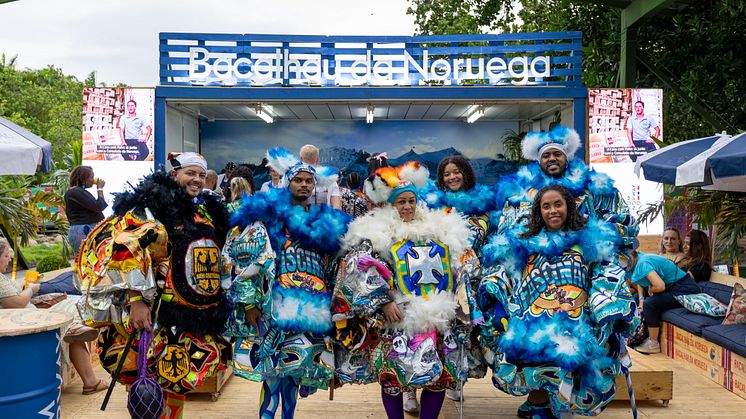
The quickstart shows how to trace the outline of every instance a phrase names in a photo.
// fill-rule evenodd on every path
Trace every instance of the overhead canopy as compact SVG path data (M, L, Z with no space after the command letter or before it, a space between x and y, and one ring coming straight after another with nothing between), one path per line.
M39 167L44 172L50 171L52 156L52 149L51 144L40 137L4 118L0 117L0 162L0 175L34 175Z
M634 171L639 174L642 167L645 179L653 181L680 186L699 186L709 189L731 191L746 192L746 132L736 136L724 134L676 143L645 155L638 158Z

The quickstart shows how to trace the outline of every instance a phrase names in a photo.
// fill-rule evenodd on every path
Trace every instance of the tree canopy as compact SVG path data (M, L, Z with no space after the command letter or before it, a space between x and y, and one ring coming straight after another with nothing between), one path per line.
M65 156L70 154L72 141L82 139L82 88L87 85L95 85L93 73L83 83L73 76L63 74L61 69L51 66L36 70L28 69L22 70L16 69L16 57L8 58L3 53L0 57L0 116L5 118L33 132L51 143L53 152L53 161L59 165Z

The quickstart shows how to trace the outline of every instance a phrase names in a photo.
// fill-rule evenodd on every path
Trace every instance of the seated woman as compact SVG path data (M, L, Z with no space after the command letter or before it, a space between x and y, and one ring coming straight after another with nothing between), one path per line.
M109 385L106 381L98 378L92 368L89 354L84 343L95 340L98 336L98 330L82 325L75 305L72 300L62 300L50 308L50 310L67 313L73 315L73 324L63 331L63 340L69 344L69 359L83 381L83 390L82 394L86 395L95 393L106 389ZM30 303L31 298L38 292L40 285L36 283L32 283L26 288L22 290L18 283L6 277L3 273L6 269L11 258L10 253L10 247L6 239L0 238L0 308L4 309L21 308L37 308ZM63 344L63 354L65 353Z
M697 282L704 281L709 281L712 270L711 252L708 238L706 234L699 230L691 230L686 236L684 242L684 257L675 262L678 267L687 272L689 276Z
M683 242L681 239L679 230L674 227L667 227L664 231L661 237L658 254L676 263L684 257Z
M696 294L702 292L691 276L677 267L673 262L661 256L632 251L632 262L629 268L632 272L631 281L639 286L647 287L648 293L652 295L646 299L640 298L645 324L650 336L641 344L633 349L639 352L648 354L659 353L661 349L658 340L661 315L662 311L681 306L674 297L678 295Z
M341 383L367 383L379 381L385 410L389 418L403 418L403 392L422 388L420 418L437 418L442 406L445 389L454 389L467 378L465 350L476 314L469 283L479 263L469 245L470 231L467 222L456 212L428 209L418 204L417 193L428 177L427 169L412 161L397 168L389 167L378 169L366 183L365 192L375 203L388 203L353 221L342 241L345 255L341 260L332 302L332 318L335 322L337 340L340 344L336 354L336 376Z
M483 279L478 292L479 306L486 319L481 333L487 360L493 368L493 383L504 392L518 396L529 395L525 417L540 418L554 418L565 412L596 416L615 396L615 375L622 374L622 358L625 353L623 335L633 331L636 322L633 298L625 282L624 269L611 262L622 239L612 224L591 217L587 222L578 214L574 198L561 185L549 185L539 190L533 203L527 231L519 236L507 231L494 236L484 248L484 262L490 274Z

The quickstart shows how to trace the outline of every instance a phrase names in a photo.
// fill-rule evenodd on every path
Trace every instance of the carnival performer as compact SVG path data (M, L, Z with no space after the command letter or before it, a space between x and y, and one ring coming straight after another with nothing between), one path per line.
M557 184L566 188L574 198L578 212L584 218L598 218L613 224L621 237L613 262L622 267L627 267L630 261L629 255L635 244L638 229L623 198L608 176L590 169L581 161L573 158L580 145L580 138L574 130L563 126L558 126L548 132L529 132L522 142L522 156L533 162L519 168L516 173L502 177L496 186L495 196L497 209L489 216L493 227L499 236L509 233L516 237L526 231L534 200L538 190L545 186ZM519 406L518 417L528 417L531 405L528 401ZM499 264L483 264L483 271L494 271L500 268ZM629 358L624 358L625 365L631 364Z
M101 363L110 372L115 369L130 334L142 329L153 329L154 340L152 350L148 355L148 365L165 392L164 417L172 418L181 417L185 394L201 385L205 378L212 375L230 359L230 346L221 336L227 312L221 281L220 251L228 228L228 216L224 205L212 195L201 195L207 170L206 159L197 153L187 152L179 155L169 154L169 161L173 168L170 173L158 172L148 176L132 191L117 195L113 208L114 214L97 226L83 243L81 252L75 262L75 272L80 281L83 294L80 309L86 323L92 326L104 326L99 341ZM137 377L137 341L125 358L119 381L130 385Z
M403 392L422 388L420 418L436 418L442 406L445 389L454 389L467 375L464 347L468 342L475 314L470 303L470 278L478 264L470 245L470 232L467 221L458 213L430 209L418 204L418 187L422 187L428 177L428 170L414 161L396 168L388 167L379 169L366 181L365 192L373 202L386 204L353 221L343 241L343 258L340 262L332 307L338 343L336 374L339 382L363 384L378 381L382 387L381 392L384 408L389 418L403 418Z
M509 229L514 229L516 234L522 233L525 229L531 213L531 207L538 190L547 185L558 184L565 187L575 199L579 214L586 218L596 217L614 224L620 233L622 240L616 254L622 267L626 267L637 236L638 228L622 196L616 188L611 178L588 167L581 161L574 159L575 152L580 148L580 138L575 130L562 126L558 126L548 132L529 132L522 142L522 156L533 162L519 168L515 174L502 177L496 186L496 204L499 210L491 216L496 229L500 234Z
M448 211L458 211L467 218L471 232L471 247L477 255L481 258L481 249L491 230L489 218L489 214L496 209L493 188L486 185L477 184L477 178L468 159L459 155L443 158L438 166L435 182L429 182L420 194L430 208L444 208ZM472 330L472 339L467 351L469 366L469 378L482 378L486 375L487 366L478 343L478 328ZM460 389L446 391L446 395L449 399L457 401L462 399L464 393ZM474 292L478 288L481 275L477 274L472 277L471 287ZM405 394L405 411L407 407L407 394Z
M521 417L540 418L556 418L562 413L597 415L615 396L615 375L621 374L620 352L624 349L623 335L632 332L636 324L634 300L626 284L623 268L611 262L622 238L613 224L594 217L587 220L579 214L574 199L566 188L556 184L543 187L536 193L527 230L517 235L509 229L492 237L484 249L484 263L498 264L500 269L484 278L478 292L478 301L487 321L483 327L483 342L488 350L487 358L493 367L493 381L499 389L513 395L529 395L527 412Z
M339 239L346 231L350 216L327 205L306 205L307 200L316 186L337 181L335 172L326 167L304 164L284 149L276 148L268 151L268 164L288 180L287 188L274 189L245 197L242 205L232 216L234 227L229 234L223 253L224 261L231 266L234 276L228 295L231 308L225 336L236 337L234 364L234 374L253 381L262 382L259 415L262 419L273 418L280 403L283 418L293 418L298 394L305 396L319 388L325 389L334 376L334 359L330 305L333 282L331 271L335 254L340 249Z

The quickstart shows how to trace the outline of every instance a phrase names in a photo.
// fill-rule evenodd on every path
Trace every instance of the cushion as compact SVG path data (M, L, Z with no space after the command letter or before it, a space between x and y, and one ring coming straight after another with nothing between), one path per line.
M664 311L661 317L663 321L672 324L698 336L702 336L702 331L704 327L722 324L722 318L717 318L693 313L684 308L675 308L673 309Z
M702 314L714 317L724 317L727 311L727 306L719 301L714 297L705 293L698 293L700 294L678 295L674 297L682 306L693 313Z
M703 328L702 337L741 356L746 357L746 325L716 325Z
M746 324L746 291L740 283L736 283L733 288L733 292L723 325Z
M733 287L726 285L707 281L698 283L703 293L706 293L714 297L727 306L729 304L733 290Z

